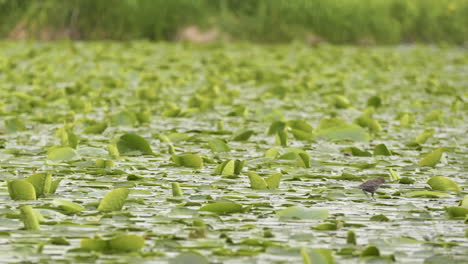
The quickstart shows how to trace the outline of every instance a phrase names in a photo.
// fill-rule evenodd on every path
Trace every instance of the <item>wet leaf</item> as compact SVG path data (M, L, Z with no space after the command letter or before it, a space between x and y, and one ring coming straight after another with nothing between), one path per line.
M38 217L38 213L29 205L22 205L23 206L20 206L21 218L22 222L23 220L24 228L27 230L40 230L40 226Z
M347 244L356 245L357 243L357 238L356 234L354 230L348 230L347 234L346 241Z
M416 143L421 144L425 144L428 139L433 137L435 130L432 128L428 129L427 129L416 137L415 140Z
M209 145L209 146L213 152L229 152L230 150L229 146L227 144L223 139L217 138L213 138L208 141Z
M27 130L24 124L20 119L16 118L11 118L9 119L5 119L4 121L4 125L6 133L10 133L9 134L18 132Z
M203 160L201 156L197 154L192 154L188 153L186 154L176 155L172 155L171 158L174 163L179 166L189 167L194 168L199 168L203 167Z
M349 153L353 156L366 157L370 157L373 155L370 152L361 150L357 147L352 146L350 147L346 147L342 149L342 152Z
M446 177L442 176L435 176L430 178L427 182L430 186L431 186L432 190L439 191L459 191L461 190L457 183L454 181Z
M216 202L214 203L206 204L199 209L199 211L205 211L215 213L219 215L230 214L235 213L239 213L243 212L244 209L243 209L242 205L232 202Z
M237 132L234 135L232 140L235 141L247 141L254 133L254 131L252 130L241 130Z
M25 180L16 179L14 180L8 181L8 191L12 200L36 200L36 192L34 186L29 181Z
M78 155L74 149L70 147L55 147L57 148L53 148L48 151L47 159L56 162L67 161L77 159Z
M248 175L250 181L250 185L252 189L259 190L263 190L268 188L268 184L266 182L262 177L255 173L250 172Z
M145 243L145 239L141 236L130 234L121 234L112 238L108 241L108 245L111 251L120 253L123 252L134 252L139 251L144 247Z
M453 207L449 207L445 208L450 218L460 218L464 219L468 214L468 208L464 207L456 206L451 206Z
M51 193L52 177L50 173L35 173L26 178L25 180L29 182L34 186L37 198L38 197L43 196L43 195Z
M414 191L412 192L408 192L407 195L411 197L428 198L438 198L441 196L448 195L448 194L443 192L427 191Z
M236 160L228 160L219 164L215 169L213 173L216 175L236 175L240 174L241 171L244 166L245 162L246 161Z
M418 165L422 167L423 166L435 167L439 162L442 156L442 155L447 149L443 147L440 147L427 154L419 161Z
M85 208L82 206L76 203L62 199L54 199L53 202L54 205L57 206L59 210L60 210L65 214L76 214L82 212Z
M391 156L392 154L392 153L387 147L385 144L379 144L374 147L374 156L380 156L378 155L385 156Z
M275 189L279 188L280 183L282 175L282 173L275 173L266 178L265 180L268 186L268 189Z
M375 108L377 108L381 106L382 104L382 100L380 96L375 95L370 97L369 97L367 101L367 106L371 106Z
M298 219L319 220L323 220L328 218L329 214L328 209L324 208L310 208L299 206L292 206L285 209L281 210L277 212L277 216L281 219Z
M118 140L116 144L118 150L120 154L126 154L137 151L142 153L143 154L153 154L152 150L148 142L142 137L138 135L132 133L129 133L122 135Z
M102 212L118 211L121 210L128 196L129 192L130 192L128 188L117 188L107 193L100 202L98 207L97 209Z
M370 218L369 220L371 221L382 222L387 222L391 220L384 215L382 214L378 214L380 215L375 215Z
M362 257L375 256L380 256L380 252L378 248L375 246L368 246L361 252L360 256Z
M303 247L300 251L303 258L303 263L306 264L335 264L335 261L333 257L332 250L328 249L307 249Z
M326 138L330 140L343 140L364 141L368 141L370 137L365 130L361 127L353 124L349 124L342 120L334 118L329 119L323 119L320 124L319 128L317 130L317 136Z

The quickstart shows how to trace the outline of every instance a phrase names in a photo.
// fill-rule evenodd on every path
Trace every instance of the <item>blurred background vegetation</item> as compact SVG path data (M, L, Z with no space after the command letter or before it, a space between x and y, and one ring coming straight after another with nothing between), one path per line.
M462 44L468 41L468 0L0 0L0 37L14 39L58 39L62 38L81 39L109 39L126 40L131 39L174 40L179 38L182 31L188 27L196 27L195 34L211 31L212 37L244 41L273 42L282 42L308 38L310 42L323 41L334 43L368 43L389 44L405 42L444 43Z

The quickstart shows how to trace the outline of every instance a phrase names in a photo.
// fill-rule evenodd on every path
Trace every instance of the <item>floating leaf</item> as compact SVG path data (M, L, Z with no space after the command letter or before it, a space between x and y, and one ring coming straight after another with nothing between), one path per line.
M264 156L267 157L272 158L276 158L279 154L279 148L275 147L269 149L265 152Z
M48 154L47 159L56 162L67 161L77 159L78 155L74 149L70 147L56 147L49 150Z
M361 257L374 256L380 256L380 252L378 248L374 246L368 246L362 251L360 255Z
M187 263L194 264L208 264L210 263L206 257L198 253L194 252L183 252L178 255L174 258L170 260L169 264L189 264Z
M459 206L452 206L454 207L449 207L445 208L450 218L462 218L464 219L468 214L468 208Z
M408 177L402 177L399 181L400 184L412 184L416 181L415 180Z
M101 200L97 209L102 212L118 211L121 210L128 196L129 192L130 192L128 188L117 188L107 193L102 200Z
M380 156L378 155L385 156L391 156L392 154L392 153L387 147L385 144L379 144L374 147L374 156Z
M8 191L12 200L36 200L36 192L34 186L29 181L25 180L16 179L14 180L8 181Z
M118 140L116 144L118 150L120 154L127 154L131 152L138 151L142 153L143 154L153 154L153 153L149 144L144 138L138 135L132 133L128 133L123 135L118 139Z
M211 203L203 206L198 210L201 211L206 211L218 214L219 215L229 214L234 213L239 213L243 212L244 209L243 209L242 205L232 202L214 202L216 203Z
M439 196L448 195L448 194L443 192L427 191L415 191L407 193L408 196L412 197L429 198L438 198Z
M374 95L374 96L369 97L367 101L367 106L371 106L375 108L377 108L381 106L382 104L382 99L378 96Z
M65 214L76 214L82 212L85 208L82 206L76 203L69 201L61 199L54 199L53 202L54 205L58 207L58 209L62 211Z
M288 136L286 130L280 130L282 131L278 131L275 137L275 141L277 145L286 146L287 146L288 142Z
M384 215L382 214L378 214L380 215L375 215L370 218L369 220L371 221L382 222L387 222L391 220Z
M101 134L105 131L108 126L107 122L96 122L96 123L85 128L83 131L84 134Z
M459 206L461 206L467 208L468 208L468 195L465 195L463 200L461 202L460 200Z
M300 140L310 140L314 139L314 135L308 132L296 129L291 129L290 131L292 135L293 135L295 139Z
M102 159L97 159L95 162L96 167L101 168L110 168L114 166L114 162L112 160Z
M116 252L135 252L139 251L144 247L145 243L145 239L141 236L130 234L120 234L108 240L108 245L111 251Z
M423 144L427 142L426 141L434 135L435 131L433 128L429 128L431 129L427 129L416 137L415 140L415 142L419 144Z
M439 162L441 158L443 153L448 150L444 147L440 147L427 154L419 161L418 165L422 167L422 166L426 166L435 167Z
M275 173L266 178L265 180L268 186L268 189L275 189L279 188L280 183L282 175L282 173Z
M218 165L215 169L214 172L215 175L239 175L245 163L245 161L237 160L227 160Z
M295 219L319 220L323 220L328 218L329 214L329 213L328 209L324 208L309 208L298 206L292 206L285 209L281 210L277 212L277 216L281 219L286 219L290 218Z
M322 231L334 231L338 230L338 226L337 223L324 223L322 224L316 225L312 227L312 229Z
M201 156L197 154L193 154L187 153L189 154L173 155L171 157L172 160L176 165L181 166L195 168L199 168L203 167L203 160Z
M175 198L176 197L182 196L182 191L180 187L180 184L177 182L172 182L171 184L172 190L172 194Z
M21 220L23 221L24 227L27 230L40 230L40 226L38 217L38 213L29 205L23 205L19 207L21 214Z
M85 238L81 240L80 244L80 248L85 249L91 251L102 252L109 251L109 248L108 241L105 240L101 238L96 238Z
M252 130L241 130L237 132L234 135L232 140L235 141L247 141L254 133L254 131Z
M306 168L310 168L310 159L309 155L305 152L304 151L300 152L294 151L290 151L292 152L288 152L279 157L278 159L283 160L288 160L295 161L296 166Z
M287 126L291 128L293 130L297 130L305 132L310 134L313 130L313 128L309 123L304 120L290 120L286 122Z
M230 149L225 140L218 138L213 138L208 141L209 146L213 152L229 152L230 150Z
M364 151L358 148L359 147L349 146L351 147L346 147L341 150L342 152L349 153L353 156L364 157L370 157L373 155L370 152L366 151Z
M58 180L54 180L51 182L50 193L54 194L56 191L59 185L62 180L63 179L56 179Z
M459 191L461 190L457 183L454 181L446 177L440 176L434 176L429 179L427 183L431 186L432 190L439 191Z
M332 102L333 106L339 109L343 109L348 108L352 106L351 102L345 97L341 95L334 95L332 98Z
M438 109L436 109L427 114L424 120L426 122L437 122L442 123L443 121L442 117L443 119L444 112L442 110Z
M26 178L25 180L29 182L34 186L37 198L38 197L43 196L43 195L51 193L52 178L50 173L35 173Z
M262 177L255 173L250 172L248 175L250 181L250 185L252 189L257 190L263 190L268 188L268 184L266 182Z
M335 261L333 257L333 251L329 249L307 249L303 247L300 251L303 258L303 263L306 264L335 264Z
M389 172L391 181L395 181L400 180L400 175L397 173L391 168L390 167ZM402 183L401 180L400 183Z
M369 136L365 130L361 127L357 125L347 123L339 119L333 118L332 120L326 121L322 120L320 125L317 131L317 136L326 138L330 140L345 140L347 139L357 141L369 141Z
M356 245L357 243L357 238L356 234L354 230L348 230L347 234L346 241L347 244Z
M279 133L277 132L285 131L286 127L286 123L282 121L273 121L268 130L268 135L275 135Z

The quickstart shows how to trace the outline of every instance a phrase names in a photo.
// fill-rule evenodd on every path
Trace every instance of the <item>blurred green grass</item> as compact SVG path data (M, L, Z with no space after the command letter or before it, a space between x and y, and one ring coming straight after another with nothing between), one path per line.
M78 39L115 39L122 40L133 39L172 40L180 29L189 25L196 25L202 28L215 28L237 40L243 40L265 42L281 42L304 38L311 35L332 43L356 43L366 41L371 43L388 44L405 42L449 43L460 44L468 40L468 0L169 0L20 0L0 0L0 37L5 38L20 30L26 32L27 38L40 38L44 32L68 32L67 36Z

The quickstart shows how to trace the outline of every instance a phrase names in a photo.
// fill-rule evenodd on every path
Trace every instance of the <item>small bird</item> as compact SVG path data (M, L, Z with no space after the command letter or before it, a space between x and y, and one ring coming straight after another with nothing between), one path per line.
M366 192L372 193L371 194L373 199L375 200L374 194L381 184L385 183L385 181L384 177L378 177L380 178L369 179L360 185L356 187L362 190L367 197L369 197L367 193Z

